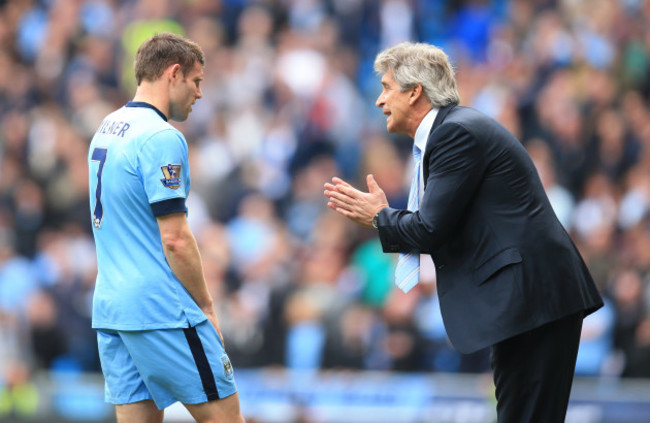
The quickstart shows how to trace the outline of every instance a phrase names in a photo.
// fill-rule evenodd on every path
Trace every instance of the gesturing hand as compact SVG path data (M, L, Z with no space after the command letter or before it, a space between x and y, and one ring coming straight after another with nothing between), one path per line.
M379 211L388 206L387 199L384 192L379 186L371 174L367 176L368 193L360 191L338 177L332 177L332 183L325 183L325 189L324 193L328 200L328 206L339 213L364 226L372 226L372 219Z

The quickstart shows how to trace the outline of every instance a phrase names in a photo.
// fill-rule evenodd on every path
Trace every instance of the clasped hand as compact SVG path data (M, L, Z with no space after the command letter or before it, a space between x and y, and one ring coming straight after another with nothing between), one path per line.
M367 183L369 192L363 192L353 187L348 183L337 177L332 177L332 183L324 183L325 190L324 193L328 200L328 206L340 214L364 226L371 226L373 217L381 210L389 205L385 193L379 186L372 175L367 175Z

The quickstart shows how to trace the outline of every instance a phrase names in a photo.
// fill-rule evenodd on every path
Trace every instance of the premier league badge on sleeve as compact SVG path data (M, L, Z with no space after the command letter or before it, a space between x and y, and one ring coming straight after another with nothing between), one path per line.
M166 166L162 166L161 169L165 178L161 179L162 184L167 188L170 188L175 190L179 188L181 183L180 175L181 169L181 165L167 164Z

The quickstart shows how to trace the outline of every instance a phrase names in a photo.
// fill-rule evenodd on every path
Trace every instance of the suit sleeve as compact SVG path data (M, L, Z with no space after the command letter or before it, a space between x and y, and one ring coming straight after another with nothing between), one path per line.
M386 208L381 211L378 218L380 238L384 252L405 252L417 250L423 253L431 253L446 242L453 234L483 177L487 164L476 138L459 123L445 123L435 130L428 140L433 146L427 162L429 174L419 210L415 212Z

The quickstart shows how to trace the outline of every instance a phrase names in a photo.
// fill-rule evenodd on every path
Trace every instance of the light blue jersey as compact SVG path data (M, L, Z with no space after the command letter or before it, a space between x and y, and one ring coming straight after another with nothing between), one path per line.
M185 201L190 188L187 144L183 135L167 122L163 114L148 103L131 102L106 117L93 137L88 155L90 180L90 209L97 252L98 272L93 301L93 329L136 330L183 328L197 324L207 319L187 291L173 273L165 258L156 216L186 211Z

